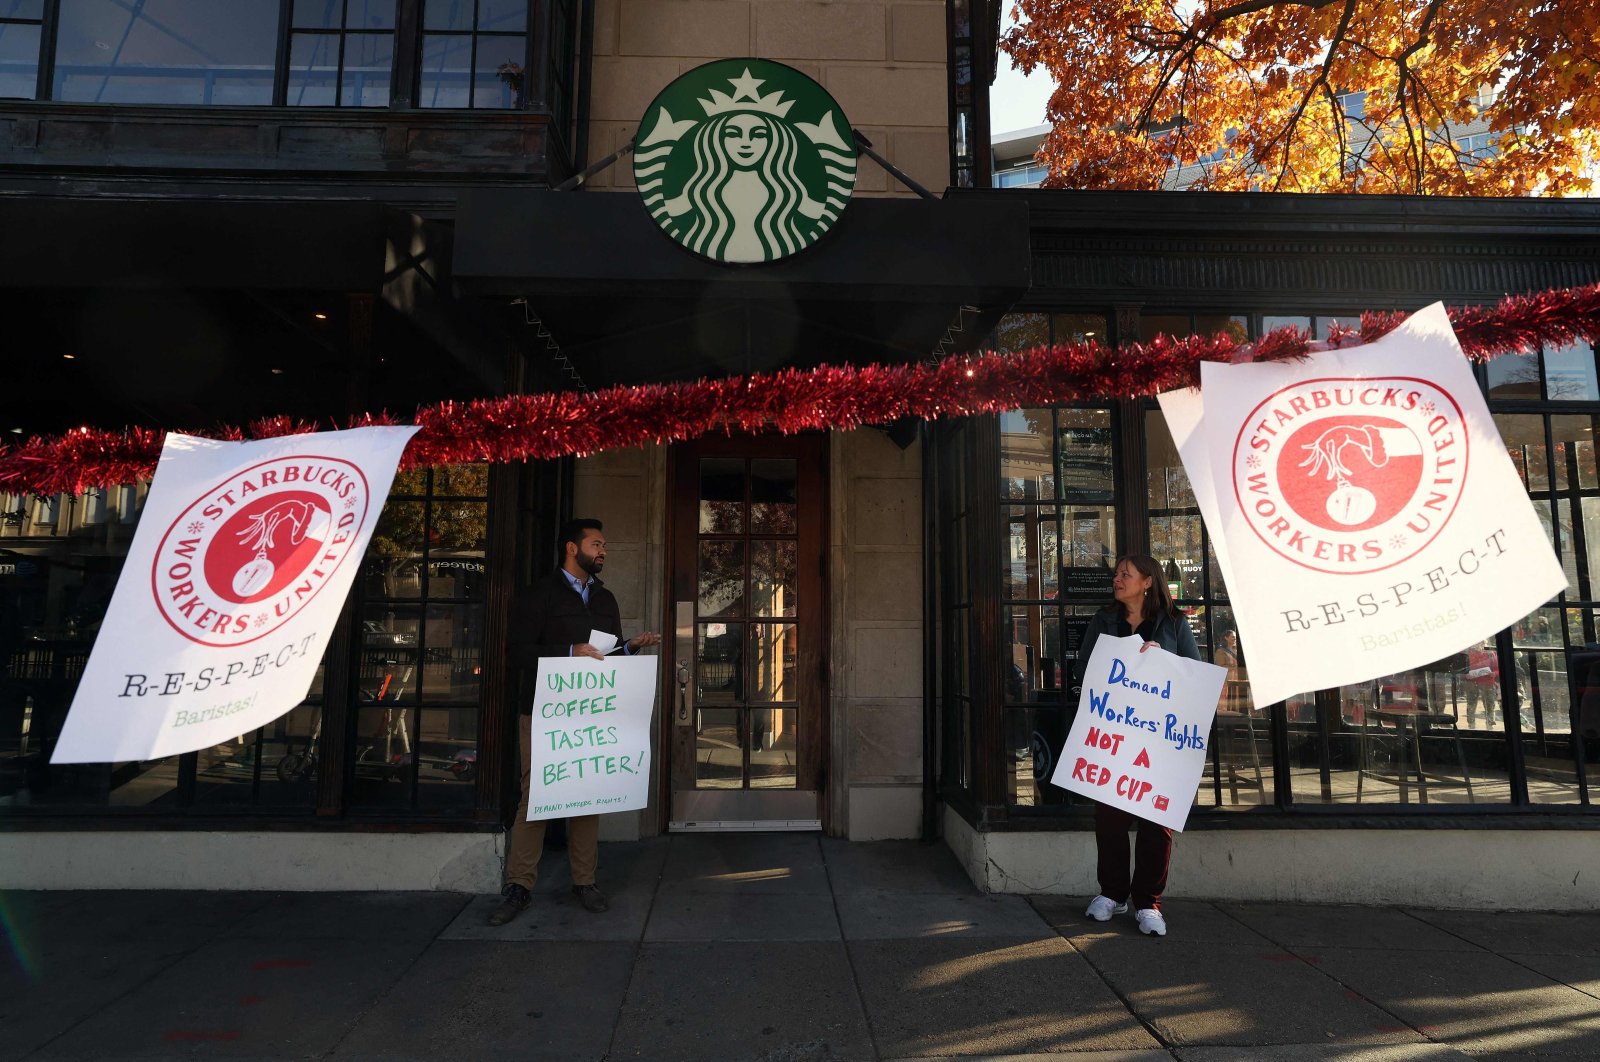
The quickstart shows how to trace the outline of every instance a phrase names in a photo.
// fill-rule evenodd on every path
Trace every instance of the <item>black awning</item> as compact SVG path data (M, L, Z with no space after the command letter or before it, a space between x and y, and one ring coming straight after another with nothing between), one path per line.
M383 282L387 209L375 202L306 202L169 199L83 199L48 197L0 197L0 228L12 253L0 257L0 288L177 288L376 292Z
M787 260L756 266L728 266L701 259L672 242L651 220L639 198L631 193L565 193L491 189L462 193L457 215L452 275L463 293L497 301L523 300L591 385L689 378L835 362L917 360L936 351L971 349L993 321L1027 291L1030 280L1029 214L1023 201L856 200L819 244Z

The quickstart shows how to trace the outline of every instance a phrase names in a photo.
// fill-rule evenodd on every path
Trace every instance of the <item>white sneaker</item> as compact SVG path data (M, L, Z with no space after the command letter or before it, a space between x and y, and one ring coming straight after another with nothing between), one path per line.
M1088 917L1101 922L1109 921L1113 915L1127 913L1128 907L1126 902L1118 903L1103 895L1097 895L1090 902L1085 913Z
M1165 936L1167 931L1166 923L1162 914L1157 909L1140 909L1135 915L1139 930L1143 934L1161 936Z

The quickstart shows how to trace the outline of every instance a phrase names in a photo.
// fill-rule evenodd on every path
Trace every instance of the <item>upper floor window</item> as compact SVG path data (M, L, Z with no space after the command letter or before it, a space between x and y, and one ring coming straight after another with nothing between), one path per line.
M37 91L44 0L0 0L0 97L33 98Z
M51 98L62 101L93 103L209 105L264 105L272 103L280 12L280 0L227 0L226 4L197 3L192 0L144 0L139 4L116 0L59 0Z
M423 107L488 108L510 109L517 106L522 99L527 50L527 0L425 0L419 102Z
M391 72L395 54L395 0L293 0L288 65L287 104L306 106L387 106L390 101Z
M547 0L536 9L531 0L0 0L0 98L45 99L71 103L200 106L424 107L514 109L542 100L558 118L566 116L572 92L575 21L573 0ZM528 85L534 36L530 12L535 9L547 16L540 42L545 85Z

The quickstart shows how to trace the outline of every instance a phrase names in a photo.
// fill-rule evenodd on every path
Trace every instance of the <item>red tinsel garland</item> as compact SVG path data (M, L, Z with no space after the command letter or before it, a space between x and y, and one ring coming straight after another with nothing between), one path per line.
M557 392L442 403L419 408L413 421L422 428L407 448L405 466L552 458L647 444L682 441L713 433L847 429L911 418L928 420L1074 401L1151 396L1181 386L1197 386L1201 361L1278 360L1304 356L1311 347L1307 334L1289 327L1247 347L1224 335L1156 340L1113 349L1091 342L1043 346L1016 353L955 356L933 364L833 366L696 382L617 387L591 393ZM0 450L0 491L49 495L148 479L154 472L165 432L149 428L109 431L85 427L56 438L38 438ZM1600 337L1599 285L1507 298L1492 308L1454 308L1449 315L1466 355L1476 360ZM224 439L264 438L316 431L320 426L279 416L241 428L229 426L198 434ZM1367 313L1358 329L1339 330L1332 339L1335 344L1373 341L1396 327L1407 315ZM366 414L349 426L399 423L385 414Z

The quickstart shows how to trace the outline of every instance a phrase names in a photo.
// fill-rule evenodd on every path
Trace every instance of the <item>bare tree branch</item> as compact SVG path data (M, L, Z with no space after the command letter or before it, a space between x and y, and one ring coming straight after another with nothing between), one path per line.
M1318 72L1306 89L1294 114L1284 126L1282 136L1283 140L1284 162L1274 186L1274 190L1279 190L1288 171L1293 139L1300 121L1319 86L1330 90L1328 75L1339 48L1343 43L1354 12L1354 0L1342 0L1344 7L1340 21L1328 45L1324 60ZM1268 143L1268 147L1277 141L1276 137Z

